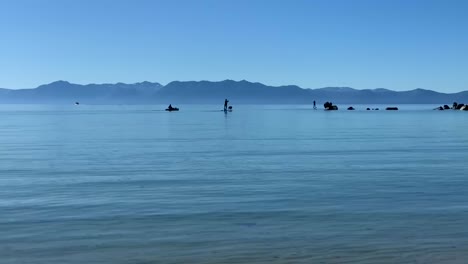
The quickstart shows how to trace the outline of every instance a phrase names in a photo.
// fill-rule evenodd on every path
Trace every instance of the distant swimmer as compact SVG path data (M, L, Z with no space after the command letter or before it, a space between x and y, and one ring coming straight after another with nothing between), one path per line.
M226 99L225 98L224 107L224 111L227 111L229 101Z
M317 109L316 105L316 101L314 99L313 104L313 109L317 110L315 109Z

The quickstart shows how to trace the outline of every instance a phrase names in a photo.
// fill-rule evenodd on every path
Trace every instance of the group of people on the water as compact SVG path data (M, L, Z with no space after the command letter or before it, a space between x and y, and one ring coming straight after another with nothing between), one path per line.
M447 109L468 110L468 105L454 103L452 108L446 105L443 106L445 107L439 107L435 109L442 110ZM325 102L324 105L325 110L338 110L338 107L331 102ZM232 110L232 106L229 106L229 100L225 98L224 105L224 109L222 109L226 112L231 112ZM179 109L180 108L174 107L173 107L171 103L166 110L167 111L178 111ZM398 110L398 108L396 107L387 107L386 110ZM315 110L317 109L316 102L314 99L313 104L313 109ZM355 110L354 107L349 107L348 110ZM380 110L377 108L373 109L372 110ZM371 110L370 108L367 108L367 110ZM76 104L80 104L77 101Z
M229 100L225 98L223 111L227 112L228 111L232 111L232 106L229 106ZM337 107L335 106L330 102L326 102L324 105L325 109L330 110L337 110ZM176 107L173 107L171 103L166 110L167 111L176 111L180 110ZM317 110L316 102L314 99L313 104L313 109ZM334 108L336 109L333 109Z
M224 104L224 111L232 111L232 106L228 106L229 100L227 99L225 99ZM167 107L166 111L178 111L179 109L179 108L171 106L173 105L171 104Z

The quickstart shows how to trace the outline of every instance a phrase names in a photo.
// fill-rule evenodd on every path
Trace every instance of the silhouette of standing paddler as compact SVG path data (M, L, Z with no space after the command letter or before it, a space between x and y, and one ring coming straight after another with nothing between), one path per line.
M225 98L224 107L224 111L226 111L228 107L228 102L230 102L226 99Z

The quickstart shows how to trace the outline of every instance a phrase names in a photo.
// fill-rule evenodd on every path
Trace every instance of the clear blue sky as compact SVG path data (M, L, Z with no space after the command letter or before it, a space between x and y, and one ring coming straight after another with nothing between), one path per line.
M422 88L448 92L468 90L468 1L462 0L289 0L160 0L127 0L0 0L0 88L30 88L57 80L64 80L84 84L88 83L156 81L165 84L174 80L222 80L226 79L258 81L271 85L294 84L307 88L317 88L327 86L348 86L358 88L374 88L381 87L398 90Z

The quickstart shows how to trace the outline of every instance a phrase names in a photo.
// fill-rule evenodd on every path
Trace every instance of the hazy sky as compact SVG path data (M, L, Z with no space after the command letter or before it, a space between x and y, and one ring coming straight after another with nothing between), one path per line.
M307 88L330 86L348 86L358 88L374 88L381 87L399 90L423 88L449 92L468 89L468 1L462 0L433 1L429 0L280 0L180 0L154 1L135 0L131 1L105 0L0 0L0 88L30 88L57 80L65 80L83 84L90 83L156 81L165 84L173 80L222 80L227 79L256 81L271 85L294 84Z

